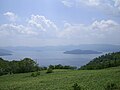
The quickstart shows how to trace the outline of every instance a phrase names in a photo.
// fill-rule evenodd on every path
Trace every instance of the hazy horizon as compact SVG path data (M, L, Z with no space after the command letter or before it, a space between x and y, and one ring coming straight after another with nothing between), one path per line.
M37 48L42 47L59 47L72 46L70 47L75 46L84 46L85 45L92 46L96 45L95 46L99 45L97 46L120 46L120 44L79 44L77 45L71 44L67 45L47 45L39 46L41 45L35 46L18 46L20 45L16 46L12 45L14 46L0 46L0 48L9 47L28 47L30 48L35 47L39 47Z

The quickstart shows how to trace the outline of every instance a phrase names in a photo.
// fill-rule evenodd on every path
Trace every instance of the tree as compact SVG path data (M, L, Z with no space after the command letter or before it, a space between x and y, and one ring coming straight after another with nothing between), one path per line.
M55 67L53 65L49 65L49 68L54 69Z
M19 62L20 72L25 73L25 72L29 72L36 71L36 69L39 69L35 67L38 67L35 61L29 58L25 58Z

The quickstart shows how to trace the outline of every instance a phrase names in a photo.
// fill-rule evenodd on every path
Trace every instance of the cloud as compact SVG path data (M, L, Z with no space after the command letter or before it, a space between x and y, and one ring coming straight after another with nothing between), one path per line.
M9 20L10 21L15 22L18 16L12 12L7 12L2 15L6 16Z
M32 28L37 32L41 35L40 36L45 38L46 37L55 37L57 35L58 29L58 28L55 23L48 19L44 16L38 15L31 15L30 19L28 21L28 25Z
M71 39L74 38L82 38L84 34L85 37L86 32L85 34L86 30L86 29L84 25L80 24L76 24L72 25L68 23L65 23L64 28L64 30L60 33L60 37L63 38Z
M110 20L104 21L106 20L101 20L100 22L98 21L93 22L92 25L92 29L97 30L104 30L102 31L113 29L117 26L120 25L114 21Z
M105 20L97 21L99 20L94 21L88 25L80 23L76 24L72 24L68 22L65 22L63 26L63 28L58 27L53 21L49 19L44 16L40 15L31 15L24 24L18 24L17 22L5 24L1 24L0 27L0 41L5 43L5 45L8 41L10 44L10 39L12 43L16 43L18 45L22 45L24 42L24 45L28 45L33 42L31 42L31 40L34 41L34 46L35 44L40 45L42 42L43 44L44 45L55 45L79 44L97 43L118 44L120 44L120 41L118 40L120 37L120 24L112 20ZM17 42L20 41L21 43ZM5 42L6 40L7 42Z
M72 1L71 3L70 0L63 0L61 1L65 6L70 7L74 6L73 5Z
M120 11L120 0L114 0L115 4L114 2L114 6L118 8Z
M97 8L98 10L102 10L102 11L107 13L105 14L110 14L116 16L120 16L120 0L64 0L64 2L69 3L71 3L71 7L81 7L83 5L88 7ZM65 6L69 6L65 4L64 4ZM63 1L61 2L63 3Z
M8 36L6 37L11 36L18 36L16 37L21 36L28 36L30 37L35 36L39 38L53 38L57 36L58 30L57 26L52 21L48 19L44 16L36 15L31 15L31 16L27 21L25 24L25 25L15 23L3 24L0 25L0 33L2 33L0 36Z
M78 0L79 3L83 3L89 6L96 6L100 5L101 1L100 3L100 0Z
M13 36L26 35L37 35L37 33L33 31L32 30L32 29L23 25L11 24L3 24L1 25L0 26L0 33L2 33L0 36L4 36L2 35L7 36Z
M44 17L46 16L35 15L31 15L31 17L28 21L28 25L29 24L34 27L37 28L42 31L47 31L47 29L52 29L57 30L57 26L51 21L48 19Z
M120 35L120 24L119 24L116 22L112 20L102 20L100 21L95 21L89 25L81 24L73 24L65 23L65 25L64 30L60 33L59 37L64 38L62 39L67 39L71 40L71 39L75 40L79 40L79 42L90 43L111 43L113 42L120 43L120 41L117 40L120 38L119 33Z

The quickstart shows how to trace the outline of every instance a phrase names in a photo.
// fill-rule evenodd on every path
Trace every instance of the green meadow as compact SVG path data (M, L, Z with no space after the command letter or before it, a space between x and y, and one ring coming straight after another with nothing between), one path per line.
M106 85L109 83L113 83L117 85L119 88L120 82L120 67L115 67L106 69L98 70L63 70L57 69L53 70L53 73L48 73L47 75L46 71L41 71L39 76L33 77L32 78L31 73L26 73L18 74L6 75L0 76L0 90L74 90L72 86L76 83L83 89L81 90L105 90ZM117 90L119 89L114 89Z

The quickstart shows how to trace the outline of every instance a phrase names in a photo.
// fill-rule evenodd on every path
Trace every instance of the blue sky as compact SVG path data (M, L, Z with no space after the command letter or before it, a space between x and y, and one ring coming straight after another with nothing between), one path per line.
M0 0L0 46L36 46L57 45L70 45L89 44L120 44L120 14L120 0Z

